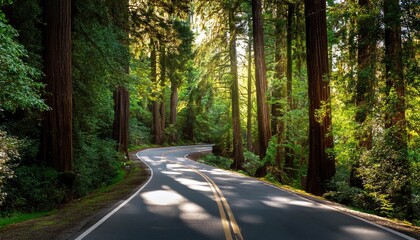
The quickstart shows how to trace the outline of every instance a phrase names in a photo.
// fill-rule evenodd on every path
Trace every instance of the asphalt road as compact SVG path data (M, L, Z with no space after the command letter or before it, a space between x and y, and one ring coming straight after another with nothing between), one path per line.
M161 240L174 239L181 240L228 239L265 240L274 239L278 240L283 239L349 240L366 239L378 240L413 239L405 235L348 215L328 206L308 200L257 180L188 160L185 156L192 152L207 151L211 149L210 145L193 146L152 149L139 152L137 156L151 168L151 177L147 183L133 195L98 222L80 235L76 240L105 240L132 239Z

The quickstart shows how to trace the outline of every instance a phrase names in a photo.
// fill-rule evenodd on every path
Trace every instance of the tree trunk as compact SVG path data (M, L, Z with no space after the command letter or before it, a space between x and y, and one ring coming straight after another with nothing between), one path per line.
M270 118L268 106L266 99L267 84L266 75L266 70L264 48L264 41L263 30L262 17L261 0L252 0L252 8L253 30L254 53L255 63L256 83L257 105L257 110L258 128L259 138L260 158L262 159L265 157L268 146L269 139L271 138L270 122ZM257 170L256 175L259 176L264 176L266 173L266 165Z
M161 126L162 134L165 129L166 125L165 126L166 121L165 96L166 73L166 50L164 44L161 44L160 51L160 55L161 77L160 75L161 93L160 108Z
M129 93L125 86L118 86L114 91L113 97L114 99L114 111L113 134L113 138L117 143L117 151L123 152L128 158L128 142L129 110ZM129 23L128 10L128 0L114 2L108 2L111 6L113 20L117 26L124 30L125 35L121 36L120 42L125 48L127 54L123 65L125 74L129 75L129 67L130 61L128 51L129 53L129 44L128 27Z
M249 34L248 39L248 64L247 85L247 150L250 151L252 150L252 65L252 36L253 35ZM251 29L252 22L250 20L249 23L249 29Z
M173 81L171 84L171 91L170 108L169 124L174 124L176 123L177 115L178 97L178 87Z
M329 79L328 53L327 38L326 9L326 4L325 0L305 0L306 36L307 61L308 77L308 93L310 102L309 113L309 118L310 122L309 129L309 161L307 177L306 191L318 195L322 195L326 189L326 184L335 173L335 163L333 155L326 152L333 148L333 139L332 135Z
M161 122L160 110L160 106L158 98L158 94L156 90L155 91L154 89L152 105L153 104L152 110L153 114L153 125L154 139L154 143L159 145L163 143L162 127ZM157 63L156 48L155 44L152 40L151 43L151 76L153 85L157 88Z
M231 166L231 168L237 170L242 169L242 165L244 160L243 153L242 139L240 118L239 101L238 75L237 62L236 37L237 31L234 16L234 10L232 7L229 11L229 30L230 36L229 43L230 65L230 72L232 80L230 88L231 92L232 108L232 117L233 139L233 151L234 161Z
M359 142L358 147L361 151L367 150L372 148L372 126L365 122L368 116L372 114L373 94L373 81L375 81L374 64L373 54L374 54L375 43L370 30L374 20L371 16L369 0L359 0L359 6L363 14L363 17L359 18L358 27L358 43L357 52L358 50L357 59L358 64L357 67L357 76L355 102L357 107L355 118L355 120L359 125L359 130L357 136ZM362 180L357 175L357 170L361 163L358 160L352 165L350 175L350 185L356 187L363 188Z
M292 66L293 62L292 55L292 34L293 28L292 28L294 12L295 8L295 4L291 3L288 3L287 26L287 67L286 71L287 85L287 102L289 111L294 109L293 105L292 90L293 92L292 85ZM293 149L286 146L285 149L285 171L288 173L289 177L292 177L292 171L294 167ZM290 134L288 129L286 126L286 142L289 142Z
M385 58L386 80L386 100L387 110L385 113L385 138L386 148L391 149L393 156L390 156L394 169L400 170L388 178L391 180L398 179L398 188L392 190L391 200L394 204L395 211L399 215L409 219L412 217L412 210L410 206L411 198L411 188L409 179L410 173L410 163L408 160L407 133L405 113L405 86L403 72L401 37L401 10L399 0L384 0L384 7L385 37Z
M114 118L113 133L113 137L117 142L117 147L118 151L122 152L128 156L128 133L129 111L129 93L125 87L120 86L114 93Z
M71 1L65 0L45 0L44 5L45 24L44 67L44 83L46 84L45 93L46 104L51 107L51 111L44 111L42 124L43 128L42 134L43 134L41 154L45 163L60 172L72 171L73 167L72 128L72 80L71 37Z
M277 141L276 154L275 158L276 166L280 167L283 155L283 146L282 148L284 137L284 122L283 118L286 106L282 104L283 100L286 96L285 91L285 85L283 82L283 78L285 73L284 69L284 55L282 52L284 45L284 33L283 28L281 23L284 19L283 18L283 12L284 10L282 4L278 3L276 5L275 42L275 79L271 86L273 86L272 93L273 102L271 107L272 121L272 134L277 136Z

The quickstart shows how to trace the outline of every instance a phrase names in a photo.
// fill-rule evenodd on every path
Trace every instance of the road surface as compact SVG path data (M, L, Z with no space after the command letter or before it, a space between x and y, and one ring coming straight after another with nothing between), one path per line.
M210 150L211 145L200 145L196 146L175 147L152 149L139 152L137 156L151 168L151 176L148 182L133 195L94 225L78 236L75 240L108 240L129 239L165 240L174 239L178 240L233 239L259 240L280 239L297 239L348 240L366 239L379 240L414 239L405 235L376 225L340 212L328 206L308 200L260 181L227 171L222 170L193 161L186 158L189 153Z

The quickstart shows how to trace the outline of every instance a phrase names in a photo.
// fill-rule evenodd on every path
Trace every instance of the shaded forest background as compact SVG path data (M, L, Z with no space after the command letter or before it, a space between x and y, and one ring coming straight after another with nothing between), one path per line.
M361 210L420 224L420 148L419 7L415 0L347 1L244 0L186 1L137 0L133 1L93 0L16 0L0 2L0 208L2 215L24 212L48 211L120 179L124 172L128 151L148 146L214 143L213 153L205 161L314 193Z

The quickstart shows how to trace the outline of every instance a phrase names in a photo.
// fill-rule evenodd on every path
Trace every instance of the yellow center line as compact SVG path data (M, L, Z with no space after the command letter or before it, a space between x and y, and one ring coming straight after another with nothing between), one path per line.
M181 151L178 149L176 150L170 150L165 152L160 155L167 160L165 161L172 162L182 165L187 168L192 170L206 180L212 190L215 200L217 204L222 221L222 225L223 227L226 240L233 240L231 230L232 227L233 235L235 236L235 240L244 240L241 234L240 229L235 219L232 211L225 197L220 189L212 179L203 173L194 168L188 167L183 164L172 161L166 159L166 154L172 152ZM226 215L227 212L227 217Z

